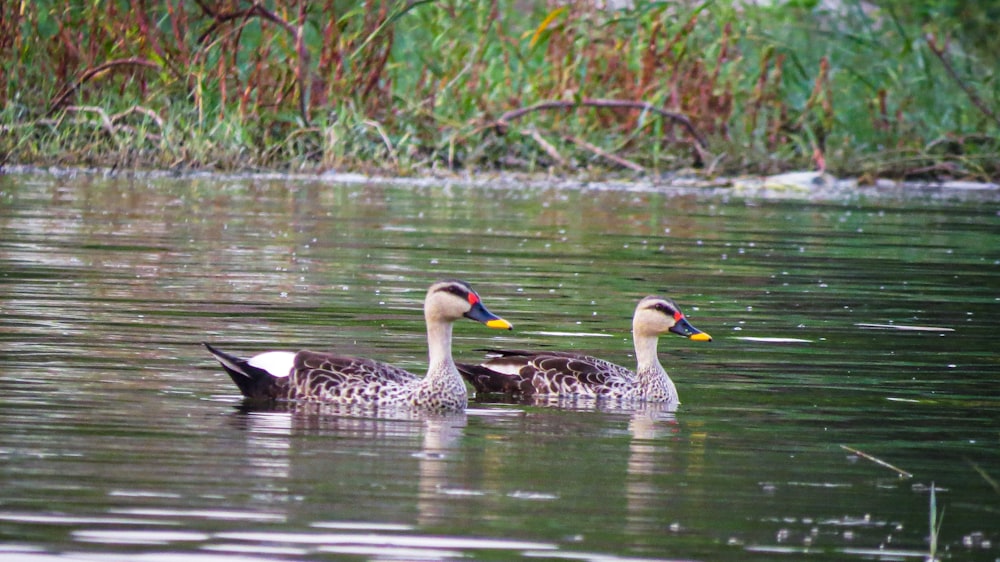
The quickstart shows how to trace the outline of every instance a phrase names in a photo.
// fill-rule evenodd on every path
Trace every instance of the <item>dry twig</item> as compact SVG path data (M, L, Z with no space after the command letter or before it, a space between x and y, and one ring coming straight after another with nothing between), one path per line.
M542 149L546 153L561 166L565 167L568 165L568 161L559 153L555 146L550 143L535 129L530 129L525 131Z
M903 478L911 478L912 474L897 467L887 462L861 451L845 445L841 445L841 448L873 462L879 465L890 469L898 473L899 476Z
M380 123L373 120L364 120L363 123L368 126L374 128L381 138L386 148L390 159L393 163L398 165L398 159L396 151L391 140Z
M600 148L583 140L568 136L563 136L565 140L572 142L592 152L601 157L609 160L619 165L637 172L641 173L645 172L645 168L640 165L607 152Z

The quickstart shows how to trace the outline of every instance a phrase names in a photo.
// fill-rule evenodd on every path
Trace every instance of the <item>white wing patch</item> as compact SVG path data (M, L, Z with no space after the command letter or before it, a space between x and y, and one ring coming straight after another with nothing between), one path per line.
M288 377L294 364L295 352L285 351L269 351L253 357L247 362L252 366L265 370L274 377Z
M526 364L525 358L510 359L502 357L489 360L482 365L496 372L506 375L518 375L520 371Z

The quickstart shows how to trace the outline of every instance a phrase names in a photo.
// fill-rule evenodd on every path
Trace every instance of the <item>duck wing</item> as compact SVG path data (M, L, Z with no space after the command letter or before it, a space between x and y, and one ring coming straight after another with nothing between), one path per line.
M350 403L375 401L384 396L403 392L421 380L418 376L405 370L386 363L364 358L309 351L301 351L296 354L290 378L290 397L300 399Z
M565 395L610 396L632 387L635 380L635 374L623 367L588 355L570 352L534 352L519 350L496 350L491 352L492 357L480 365L458 364L459 371L478 392L530 395Z

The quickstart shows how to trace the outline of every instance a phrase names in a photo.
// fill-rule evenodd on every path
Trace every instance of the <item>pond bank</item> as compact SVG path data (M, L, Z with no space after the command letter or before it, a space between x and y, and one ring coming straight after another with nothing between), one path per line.
M956 180L933 182L901 181L880 179L870 184L862 183L856 178L840 178L817 172L803 171L767 176L746 176L705 178L695 172L663 174L659 177L596 179L578 176L514 173L439 173L409 177L372 175L331 171L317 174L266 172L228 173L204 171L120 170L107 168L48 167L15 165L0 167L0 174L67 176L88 175L106 177L166 178L205 177L224 179L286 179L300 181L320 181L345 184L372 183L421 186L440 185L480 186L486 188L544 188L602 190L648 192L689 190L699 192L711 191L719 193L761 198L849 199L861 196L972 198L990 200L1000 199L1000 183Z

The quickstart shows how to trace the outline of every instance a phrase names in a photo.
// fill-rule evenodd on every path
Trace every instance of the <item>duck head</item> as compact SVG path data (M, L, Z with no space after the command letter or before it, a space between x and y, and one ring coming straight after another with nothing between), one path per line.
M428 290L424 306L425 319L429 322L452 322L463 317L482 323L491 328L511 330L512 326L509 322L500 317L493 314L482 304L480 297L467 282L459 280L443 280L432 285Z
M633 320L633 331L636 335L645 336L656 336L670 332L690 339L694 341L712 341L711 336L690 324L678 307L671 299L654 296L647 296L638 303Z

